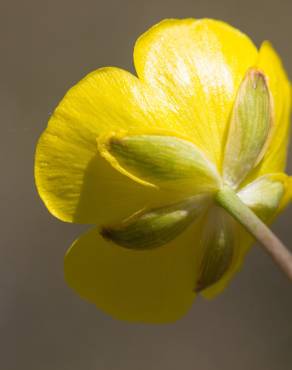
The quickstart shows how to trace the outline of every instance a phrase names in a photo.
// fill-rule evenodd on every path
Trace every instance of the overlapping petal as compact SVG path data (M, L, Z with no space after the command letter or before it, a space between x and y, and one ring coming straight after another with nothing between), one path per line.
M258 175L275 172L280 172L284 170L286 163L287 153L287 149L289 138L289 133L291 109L291 86L281 60L280 58L269 42L264 42L259 51L259 59L257 63L258 67L264 72L268 79L268 83L274 100L274 126L272 130L272 136L265 156L258 170Z
M58 106L50 120L47 128L39 140L36 152L35 171L36 184L41 197L50 211L57 217L65 221L88 223L97 223L110 221L114 218L126 217L151 202L161 199L163 204L163 196L153 189L147 189L122 175L113 169L98 153L96 140L100 134L109 131L125 129L129 132L144 132L151 127L164 127L167 123L160 119L156 101L147 90L143 88L138 79L129 73L115 68L104 68L91 73L69 91Z
M71 247L67 253L65 260L65 278L69 285L84 298L93 303L106 312L116 318L130 321L147 322L169 322L174 321L184 315L191 305L195 296L194 289L197 276L200 249L196 247L200 238L201 225L199 221L196 225L190 227L173 241L160 248L144 251L133 251L116 245L105 240L100 236L97 228L91 230L82 236Z
M257 59L257 50L248 37L223 22L206 19L200 20L189 19L181 20L170 19L164 21L153 27L139 38L136 44L134 52L134 62L139 78L157 91L161 93L167 103L169 123L176 121L182 128L194 141L218 166L221 162L224 140L230 112L239 85L248 68L254 65Z

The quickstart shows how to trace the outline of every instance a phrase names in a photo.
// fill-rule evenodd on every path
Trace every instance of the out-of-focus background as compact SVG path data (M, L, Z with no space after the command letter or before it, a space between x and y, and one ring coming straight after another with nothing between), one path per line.
M115 65L132 71L132 50L135 39L151 25L166 17L207 17L223 19L250 35L258 45L265 39L270 39L282 57L292 78L291 14L292 4L291 0L178 0L82 0L53 0L49 1L33 0L2 0L0 7L1 82L0 87L1 122L0 147L1 176L0 189L1 208L0 289L0 370L208 370L216 369L233 370L288 370L292 368L292 288L266 255L256 246L249 255L243 269L223 295L210 302L199 299L186 317L174 324L160 326L131 324L114 320L81 299L65 285L63 277L63 257L67 248L84 227L59 222L48 213L35 192L33 176L33 159L36 142L54 108L67 89L90 71L105 65ZM273 229L288 245L292 246L292 206L276 222Z

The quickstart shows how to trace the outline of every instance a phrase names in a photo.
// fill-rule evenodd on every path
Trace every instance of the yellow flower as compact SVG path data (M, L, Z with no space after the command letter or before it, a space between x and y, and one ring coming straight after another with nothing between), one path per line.
M290 108L290 84L278 56L269 43L265 41L258 51L247 36L223 22L207 19L170 19L158 23L139 38L134 48L134 63L138 77L118 68L110 67L99 69L88 75L67 93L55 111L39 141L36 152L35 177L40 196L51 213L62 221L97 225L74 242L65 257L65 277L69 285L83 297L116 318L144 322L167 322L176 320L188 310L198 292L210 298L222 291L241 265L252 239L234 219L214 203L216 192L226 184L236 192L240 199L267 223L291 200L290 178L284 174L288 140Z

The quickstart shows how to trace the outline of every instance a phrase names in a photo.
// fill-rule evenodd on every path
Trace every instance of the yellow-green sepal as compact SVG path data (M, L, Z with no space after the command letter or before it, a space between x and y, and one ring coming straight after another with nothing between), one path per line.
M153 134L137 135L117 135L113 134L98 138L98 147L102 156L107 159L114 168L135 181L147 186L168 189L179 189L180 193L190 193L192 194L214 192L219 186L220 182L220 178L215 167L197 147L189 141L173 136Z
M234 233L234 228L233 221L229 215L224 211L216 207L215 207L208 212L206 221L201 240L202 255L199 270L198 279L195 285L195 292L202 292L219 282L225 274L230 269L233 260L236 237Z
M247 175L259 162L262 158L265 152L270 134L273 120L273 103L266 77L260 70L250 68L241 84L236 98L231 117L230 125L226 144L223 165L223 177L226 184L235 189L244 179Z
M106 226L101 229L101 235L116 244L129 249L141 250L159 247L176 238L181 233L198 217L204 212L210 202L210 197L197 195L178 203L156 209L148 210L143 210L135 214L117 225L110 225Z
M246 205L256 213L263 221L267 222L271 220L277 211L279 207L286 190L286 184L288 180L288 176L282 173L276 173L274 174L268 174L261 177L257 179L240 190L237 194L242 201Z

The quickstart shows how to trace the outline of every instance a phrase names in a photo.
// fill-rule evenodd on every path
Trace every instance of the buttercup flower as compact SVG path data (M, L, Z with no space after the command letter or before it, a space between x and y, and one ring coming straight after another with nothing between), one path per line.
M223 22L207 19L170 19L157 24L139 38L134 48L134 63L138 77L115 67L101 68L88 75L67 93L55 111L39 141L36 152L35 177L40 196L51 213L63 221L96 225L74 242L65 257L65 278L69 285L84 298L116 318L144 322L167 322L176 320L188 310L197 294L210 298L221 292L239 268L252 242L252 236L224 209L225 195L230 193L245 204L265 222L269 223L288 203L291 197L291 180L284 172L288 140L291 95L289 82L279 57L267 41L258 50L247 36Z

